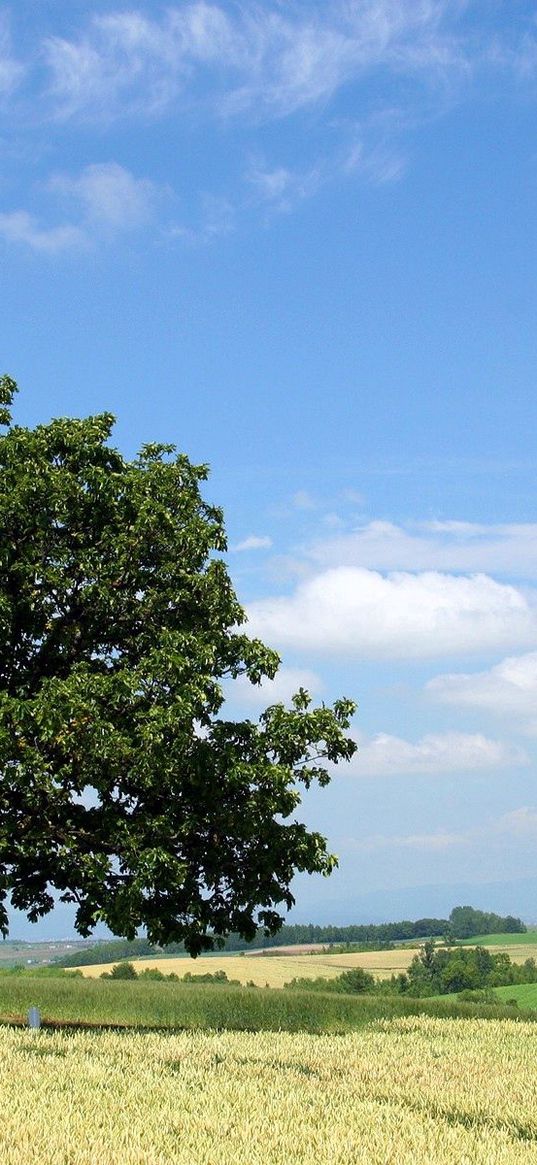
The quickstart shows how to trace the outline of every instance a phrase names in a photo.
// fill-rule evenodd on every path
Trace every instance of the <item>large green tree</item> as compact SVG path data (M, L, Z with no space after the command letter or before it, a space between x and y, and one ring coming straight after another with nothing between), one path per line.
M199 488L208 472L168 445L145 445L137 458L129 462L109 442L114 417L105 414L85 419L58 419L34 429L11 425L10 408L16 384L7 377L0 378L0 421L8 428L0 438L0 930L7 933L7 899L35 920L53 908L55 890L63 901L77 903L76 928L84 936L101 920L117 935L132 937L141 926L155 943L182 939L194 955L231 930L250 939L259 923L274 933L293 900L290 884L296 871L329 873L335 863L322 836L295 819L301 787L330 780L326 765L350 758L356 747L346 734L354 704L345 698L328 707L312 708L307 693L300 690L290 707L271 705L256 722L223 719L223 680L245 674L254 684L277 673L278 655L241 631L245 618L220 554L227 548L221 510L204 502Z

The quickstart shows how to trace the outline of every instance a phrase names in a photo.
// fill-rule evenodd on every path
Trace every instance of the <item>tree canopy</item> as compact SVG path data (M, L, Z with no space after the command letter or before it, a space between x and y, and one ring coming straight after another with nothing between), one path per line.
M223 683L244 674L254 684L276 675L278 655L242 631L245 619L222 557L226 544L222 511L204 500L199 487L209 473L167 444L148 444L130 461L109 443L114 419L109 413L82 419L61 418L32 429L11 424L10 407L17 385L8 377L0 377L0 422L8 427L0 442L0 930L8 932L7 899L34 921L54 908L55 890L62 901L76 903L76 929L85 937L100 920L116 934L132 939L141 927L155 944L181 940L193 955L231 931L252 939L258 925L274 933L294 899L289 886L296 871L329 874L335 863L324 838L294 818L303 786L330 781L329 766L352 756L356 747L346 732L355 706L347 698L313 709L308 694L300 689L289 709L278 703L266 709L257 722L225 720Z

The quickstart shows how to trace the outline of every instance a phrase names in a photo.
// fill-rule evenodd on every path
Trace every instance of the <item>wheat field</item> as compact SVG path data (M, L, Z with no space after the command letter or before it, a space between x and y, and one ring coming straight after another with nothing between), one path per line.
M405 971L419 948L331 954L304 954L275 956L247 955L202 956L194 960L182 957L168 957L132 960L138 972L146 968L158 968L165 974L173 972L181 978L188 972L193 974L214 973L218 970L225 970L228 979L238 979L243 985L251 981L257 986L281 987L295 977L316 977L333 978L352 967L360 967L381 979ZM529 957L535 957L537 949L535 945L507 944L496 948L494 954L504 949L514 962L522 962ZM96 977L111 970L114 963L84 966L79 968L85 976Z
M282 1033L183 1033L177 1035L59 1032L0 1029L0 1158L4 1165L238 1165L403 1165L534 1165L537 1161L537 1086L533 1026L511 1021L455 1020L408 1017L379 1021L361 1033L341 1037Z
M387 978L406 969L416 951L398 949L373 952L315 955L261 956L245 955L201 956L195 960L180 957L170 958L132 959L137 971L147 968L157 968L166 974L174 972L181 978L188 972L196 975L221 970L226 972L228 979L236 979L245 984L250 981L259 986L281 987L295 977L318 977L333 978L352 967L360 966L381 978ZM96 977L111 970L113 963L78 967L86 977Z

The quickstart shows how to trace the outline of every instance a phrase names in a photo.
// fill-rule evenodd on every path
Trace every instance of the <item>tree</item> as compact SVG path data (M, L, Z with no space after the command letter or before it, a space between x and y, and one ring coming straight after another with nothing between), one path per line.
M116 934L132 939L142 926L155 944L182 940L194 955L231 930L252 939L257 923L273 934L282 923L281 908L293 905L290 883L296 871L330 873L335 863L323 837L295 819L301 787L330 780L326 766L351 757L356 747L346 734L355 705L345 698L328 707L312 708L308 694L300 689L288 710L280 703L266 709L257 722L221 719L224 680L244 675L254 684L277 673L278 655L240 630L246 620L221 557L226 545L222 511L204 501L199 490L208 468L194 465L171 445L149 444L130 462L108 443L114 420L109 413L85 419L59 419L32 429L10 425L10 406L17 385L7 377L0 378L0 422L8 427L0 442L0 927L7 933L7 897L33 921L52 909L55 889L61 901L77 903L75 928L85 937L100 920Z

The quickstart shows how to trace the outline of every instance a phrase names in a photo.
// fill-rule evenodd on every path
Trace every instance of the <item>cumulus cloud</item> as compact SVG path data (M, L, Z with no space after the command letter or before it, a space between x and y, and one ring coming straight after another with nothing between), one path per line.
M364 524L353 532L316 542L308 551L308 556L319 565L326 565L336 562L340 565L365 567L382 570L428 570L499 573L528 578L537 577L537 523L487 525L453 520L424 522L401 525L377 520Z
M472 673L449 673L436 677L428 682L426 689L433 697L443 703L455 706L483 709L495 716L515 717L526 722L526 727L533 735L537 730L537 651L508 657L488 670Z
M359 568L337 567L300 582L292 596L266 598L250 604L248 611L251 632L278 646L358 658L431 658L453 654L468 654L537 642L537 616L534 605L521 590L481 574L467 577L428 572L415 575L401 572L387 575Z
M394 776L406 774L417 774L438 775L450 773L464 773L528 764L528 757L522 749L506 742L490 739L481 734L469 734L457 732L427 734L415 743L401 738L383 733L362 744L352 764L351 772L358 776Z

